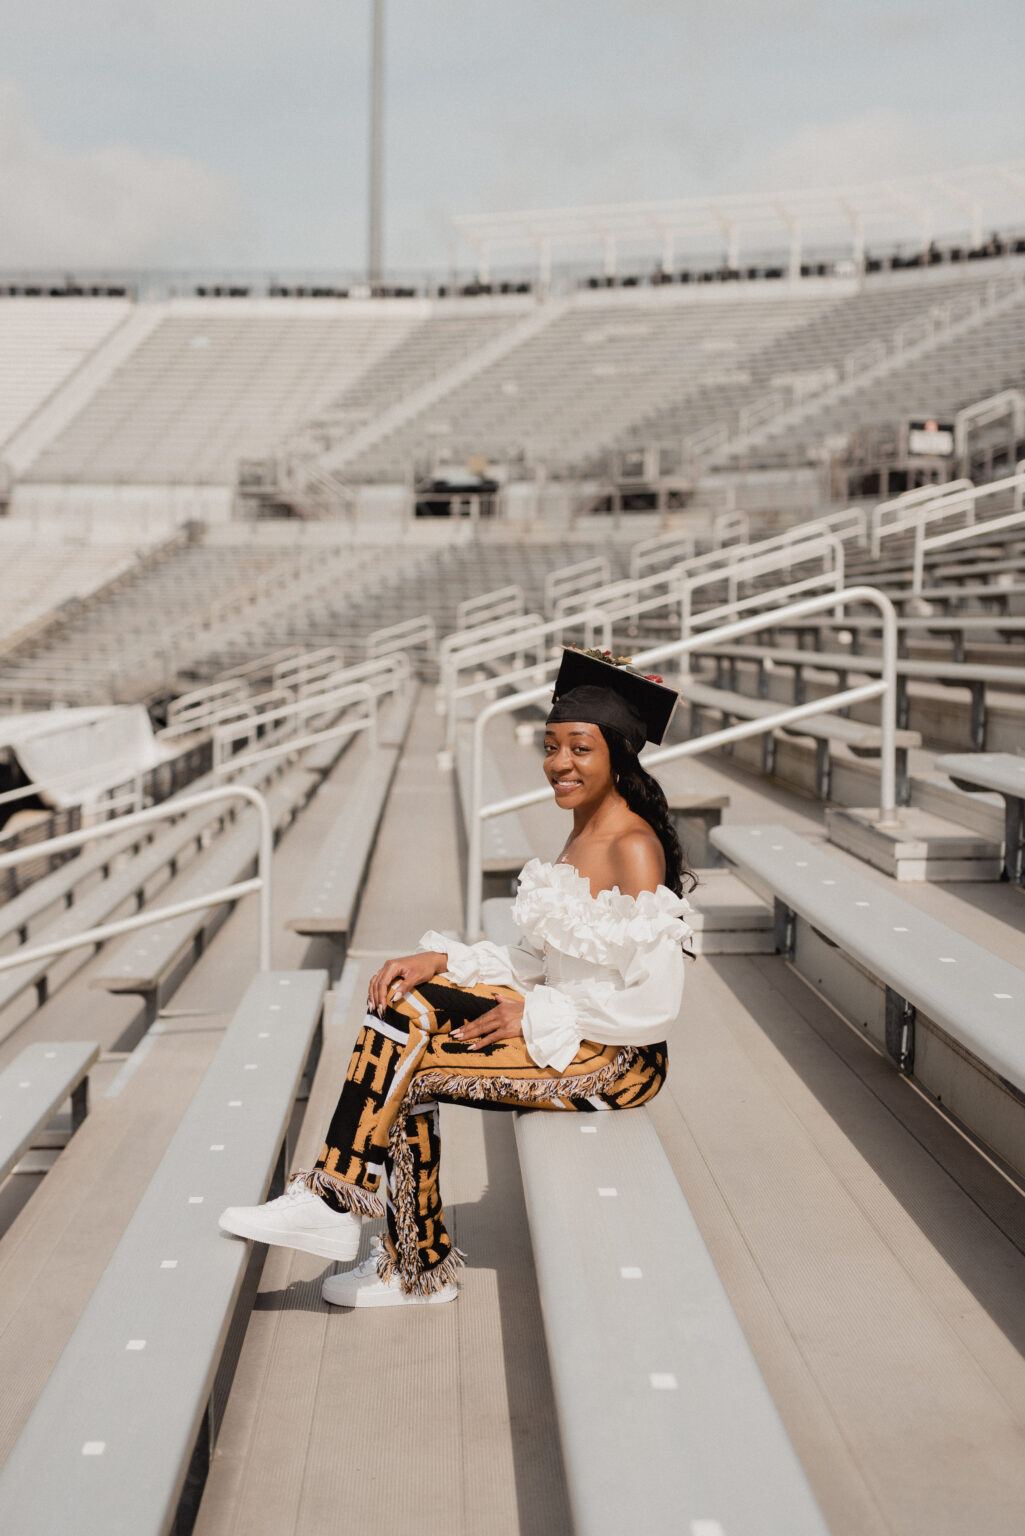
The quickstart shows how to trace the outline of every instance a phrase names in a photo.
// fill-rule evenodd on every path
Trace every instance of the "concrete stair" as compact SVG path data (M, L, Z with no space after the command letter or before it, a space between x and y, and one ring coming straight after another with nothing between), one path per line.
M726 869L700 869L698 873L699 885L691 899L693 910L688 918L693 930L692 947L697 954L766 954L775 951L772 909L737 876Z
M893 821L882 822L877 808L826 808L829 841L900 881L998 881L1002 870L1002 840L964 826L914 806L901 808Z

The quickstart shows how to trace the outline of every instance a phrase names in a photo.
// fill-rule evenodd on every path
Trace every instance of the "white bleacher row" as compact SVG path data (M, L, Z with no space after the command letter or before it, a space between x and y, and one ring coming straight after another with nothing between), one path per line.
M534 607L550 569L570 563L584 546L557 539L533 546L501 544L439 550L349 545L343 542L298 556L287 547L197 542L173 550L152 575L140 572L117 591L71 617L52 636L45 634L6 657L0 677L0 696L14 704L108 702L114 686L118 703L158 698L169 690L209 680L283 647L340 646L350 661L362 656L369 634L429 609L440 631L454 627L456 609L468 592L489 590L516 580Z
M233 313L230 306L168 303L166 315L33 464L28 477L50 483L232 483L239 458L260 454L271 442L320 410L407 334L415 320L401 305L370 312L337 304L328 314L308 313L268 301L263 311Z
M3 455L3 445L63 383L106 337L130 315L133 306L127 299L63 298L55 301L33 298L5 298L0 305L0 460Z
M894 368L883 378L873 378L860 389L817 407L810 406L797 423L786 424L744 455L747 463L765 466L792 462L796 453L829 438L854 436L862 427L884 427L894 432L901 418L918 416L951 419L962 406L1009 387L1020 387L1025 380L1022 358L1025 341L1025 293L1011 306L981 323L969 333L941 341L923 358Z
M206 676L207 657L211 669L226 665L227 643L244 632L239 615L250 613L261 634L240 650L230 649L231 661L254 660L276 644L275 634L288 635L289 625L327 603L342 604L351 593L402 582L416 565L416 556L403 557L366 547L355 551L343 545L298 555L286 546L205 544L172 540L154 572L138 565L115 590L67 617L53 634L42 632L8 656L3 669L3 696L14 703L89 702L145 700L165 695L179 677Z
M0 522L0 640L4 640L42 620L66 602L87 597L100 587L132 569L138 547L138 540L126 540L122 543L78 544L64 547L56 559L52 548L40 548L40 542L27 524Z
M784 460L829 434L923 409L945 411L1020 381L1021 304L936 347L903 371L894 352L887 372L860 393L847 391L831 404L830 380L843 381L848 360L939 311L987 291L993 276L970 269L964 273L907 273L778 285L752 285L741 297L719 287L580 294L533 309L528 300L323 302L315 312L294 301L167 301L164 315L66 424L55 417L55 434L22 475L39 486L231 486L242 458L266 458L272 448L353 481L407 482L412 471L436 460L458 464L475 455L491 462L541 464L558 473L593 474L611 450L647 441L678 446L722 422L735 423L770 398L808 402L803 418L757 448L764 461ZM1019 265L1014 257L1000 280L1010 282ZM39 314L66 301L35 301ZM406 399L411 409L388 424Z
M500 462L524 458L559 467L587 460L638 419L691 387L698 389L735 374L751 350L785 330L794 328L831 305L830 298L796 296L762 304L666 302L650 311L628 303L596 308L582 300L562 310L523 344L424 410L389 436L342 467L352 480L401 478L401 469L436 451L455 464L476 453Z

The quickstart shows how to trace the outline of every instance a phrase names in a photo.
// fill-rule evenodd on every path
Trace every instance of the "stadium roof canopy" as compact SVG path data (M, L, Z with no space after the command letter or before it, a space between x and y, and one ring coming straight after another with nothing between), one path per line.
M556 251L568 259L602 250L606 275L614 275L619 253L658 254L664 271L672 271L681 248L690 253L716 246L730 269L739 267L743 251L788 250L791 273L799 272L803 252L840 246L860 266L870 242L929 244L938 235L964 234L973 248L980 246L985 231L1025 224L1025 161L1018 160L859 185L784 192L530 210L454 217L455 230L475 248L482 282L489 280L495 257L509 261L529 253L539 264L542 281L547 281Z

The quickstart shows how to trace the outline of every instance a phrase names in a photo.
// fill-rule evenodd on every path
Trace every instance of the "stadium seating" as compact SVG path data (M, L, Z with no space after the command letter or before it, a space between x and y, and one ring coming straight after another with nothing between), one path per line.
M720 469L768 470L816 463L826 442L849 438L863 427L890 428L908 414L942 415L1021 380L1020 333L1025 312L1018 257L1008 257L996 272L987 264L913 269L799 287L767 283L591 290L544 303L518 295L472 300L165 300L136 345L53 432L18 477L26 487L232 487L242 460L287 462L342 494L355 485L404 485L435 467L487 462L530 478L538 469L582 485L607 474L616 454L653 444Z
M70 1098L72 1133L79 1128L88 1110L88 1074L100 1052L96 1042L40 1042L26 1048L0 1076L0 1180L4 1179L41 1130L47 1126L63 1102Z
M4 445L107 336L128 318L133 306L125 299L63 299L55 303L39 298L4 298L0 303L0 460Z
M264 455L268 447L307 423L338 418L350 422L395 391L428 377L492 333L504 321L483 315L424 321L423 306L363 306L327 301L267 301L247 309L245 305L170 301L162 321L31 466L27 478L37 482L63 484L234 484L239 459ZM356 383L367 373L366 393Z
M697 389L744 367L748 354L760 341L799 324L829 302L797 298L781 303L693 304L675 296L650 306L581 304L564 310L530 339L399 429L394 435L344 466L350 479L397 479L423 455L440 451L450 464L476 454L500 463L519 458L554 466L583 465L630 423L689 387Z
M714 549L708 503L656 530L696 539L653 554L627 520L579 519L571 530L512 523L245 524L193 529L111 571L86 539L76 588L63 560L49 573L12 515L0 601L23 602L0 661L0 708L118 699L144 704L196 752L193 778L233 745L173 702L194 694L243 712L363 660L379 632L414 623L443 642L466 617L466 601L515 588L524 626L505 654L480 657L459 676L474 685L443 717L448 686L380 695L377 747L362 734L296 747L279 721L255 724L247 750L282 749L241 776L267 792L275 825L273 971L258 976L251 904L209 910L0 976L0 1098L22 1051L65 1050L91 1073L93 1111L57 1159L37 1157L65 1137L42 1125L75 1084L67 1075L14 1138L0 1103L0 1153L35 1146L37 1160L0 1186L1 1524L7 1529L178 1530L208 1536L333 1527L343 1489L352 1527L597 1536L635 1520L651 1531L946 1535L970 1525L1015 1536L1025 1485L1017 1444L1025 1387L1020 1190L1025 1082L1015 1030L1021 990L1021 794L1025 528L1013 523L916 556L913 520L863 546L858 508L843 526L844 580L889 594L900 618L899 803L882 825L879 698L840 711L821 699L882 669L879 610L833 604L839 545L820 538L738 575L758 535L797 519L783 492L774 522L734 520L735 548ZM757 633L713 637L691 657L670 748L736 720L751 727L805 700L806 718L655 769L697 869L695 945L666 1088L643 1112L620 1116L476 1116L442 1105L446 1199L455 1239L471 1253L459 1305L388 1320L325 1310L318 1297L324 1264L220 1240L211 1224L218 1204L261 1198L285 1153L315 1158L372 971L429 927L464 934L463 896L480 875L487 932L502 938L512 878L528 856L553 857L567 827L549 798L486 821L480 871L469 871L473 722L486 705L531 685L512 665L555 659L551 574L590 558L595 565L564 614L604 602L617 648L643 654L744 611L765 617ZM858 388L844 361L991 281L985 264L842 281L597 290L534 314L535 300L344 302L175 304L31 467L36 484L232 483L238 457L289 453L371 486L440 462L533 460L597 486L609 453L697 434L777 393L807 408L747 447L747 463L795 463L826 436L928 406L945 411L1021 374L1019 305ZM0 953L238 879L253 864L253 815L202 808L145 838L123 831L28 884L0 909ZM490 723L481 767L485 802L538 788L538 701ZM216 1123L231 1074L274 1050L275 1079L234 1141ZM265 990L286 978L304 995L291 1029L267 1028ZM785 582L812 569L820 611L780 617ZM433 682L448 646L410 648L407 675ZM176 1269L148 1273L159 1230L180 1235ZM327 982L322 1053L307 1063ZM680 595L687 563L715 579ZM181 1196L204 1202L159 1225ZM415 1446L397 1477L393 1443Z

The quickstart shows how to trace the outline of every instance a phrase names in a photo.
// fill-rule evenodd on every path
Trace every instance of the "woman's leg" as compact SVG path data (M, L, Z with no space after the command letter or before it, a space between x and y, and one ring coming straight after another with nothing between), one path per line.
M383 1018L368 1012L350 1058L345 1082L328 1129L326 1139L314 1169L305 1177L310 1187L336 1210L385 1215L385 1203L379 1190L386 1171L392 1128L406 1100L411 1084L427 1058L433 1039L448 1038L453 1028L490 1010L500 999L518 999L521 995L509 987L457 987L444 978L436 978L386 1007ZM431 1140L421 1128L413 1138L429 1163L437 1161L429 1146Z
M451 1283L463 1260L446 1230L439 1184L440 1143L437 1104L444 1101L502 1110L525 1108L588 1112L633 1107L647 1101L659 1091L666 1073L666 1046L616 1048L585 1042L562 1073L536 1066L522 1039L502 1041L476 1050L450 1036L457 1018L476 1016L482 1010L472 990L433 980L416 990L420 1001L449 1024L429 1037L398 1105L390 1112L388 1142L384 1156L388 1185L388 1236L379 1259L378 1273L387 1280L397 1274L405 1294L428 1295Z
M220 1214L219 1224L224 1231L250 1239L290 1247L346 1263L356 1257L360 1240L360 1216L385 1214L385 1202L380 1187L385 1171L391 1128L432 1037L450 1032L455 1022L477 1017L493 1007L497 997L518 998L520 994L508 988L455 988L447 981L444 986L420 991L387 1007L383 1018L368 1013L349 1062L346 1081L328 1131L327 1139L314 1170L295 1172L283 1196L256 1207L230 1207ZM433 1202L436 1198L438 1148L435 1127L429 1132L422 1123L416 1135L410 1134L404 1167L414 1160L413 1182L422 1190L420 1227L430 1264L435 1267L450 1255L451 1245L439 1220L439 1251L431 1244Z

